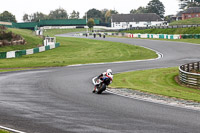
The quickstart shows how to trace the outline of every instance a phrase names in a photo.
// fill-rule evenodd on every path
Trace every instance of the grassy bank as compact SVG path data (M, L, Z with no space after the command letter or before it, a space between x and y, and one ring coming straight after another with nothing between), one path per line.
M140 71L128 72L114 75L114 81L111 85L111 87L116 88L128 88L141 91L155 94L162 95L170 97L173 97L181 99L191 100L195 101L200 102L200 90L188 88L181 86L174 80L175 76L178 75L178 68L164 68L160 69L146 70Z
M124 31L122 32L129 33L136 33L147 34L145 33L154 34L199 34L200 32L200 27L191 27L187 28L182 28L166 29L152 29L136 30L130 30Z
M170 25L195 25L200 24L200 18L193 18L184 20L175 21L169 24Z
M0 133L10 133L10 132L0 129Z
M136 46L129 45L120 43L112 42L101 41L85 39L77 38L71 38L57 37L57 41L60 42L61 46L55 49L44 52L31 55L22 56L21 58L7 59L1 59L0 62L0 68L4 68L33 67L38 67L59 66L63 66L75 64L97 63L102 62L124 61L129 60L140 60L144 59L155 58L157 57L156 53L146 49Z
M7 30L14 32L13 33L21 35L24 39L25 37L25 39L27 43L24 45L20 45L8 46L0 47L0 52L4 52L16 50L20 50L34 48L39 46L37 45L42 45L43 43L43 39L34 35L36 34L34 32L30 30L26 30L18 29L11 28Z
M81 28L79 29L52 29L46 30L44 31L44 35L47 36L48 35L49 36L53 36L57 34L62 34L66 33L75 32L86 31L86 29Z

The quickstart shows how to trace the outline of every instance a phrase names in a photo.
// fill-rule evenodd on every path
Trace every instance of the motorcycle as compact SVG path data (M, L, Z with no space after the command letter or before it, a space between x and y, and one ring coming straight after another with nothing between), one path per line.
M92 80L93 83L96 87L97 85L97 94L101 94L104 90L105 91L107 86L112 82L110 78L106 77L102 77L98 78L99 77L94 77Z

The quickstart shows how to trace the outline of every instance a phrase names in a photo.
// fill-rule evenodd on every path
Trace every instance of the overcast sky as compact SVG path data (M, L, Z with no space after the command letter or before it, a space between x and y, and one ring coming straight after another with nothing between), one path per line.
M1 0L0 7L0 13L1 13L6 10L10 12L15 15L18 22L22 22L22 18L25 13L30 14L34 13L38 11L48 15L51 10L59 9L58 8L60 7L66 10L68 14L69 15L73 10L81 12L80 13L80 17L82 17L85 13L87 11L90 9L95 8L99 10L101 10L105 8L110 9L114 9L121 13L125 14L130 12L131 9L136 9L141 6L145 7L148 3L151 0ZM165 8L165 15L167 15L176 14L179 10L178 3L179 5L178 0L159 0L164 4Z

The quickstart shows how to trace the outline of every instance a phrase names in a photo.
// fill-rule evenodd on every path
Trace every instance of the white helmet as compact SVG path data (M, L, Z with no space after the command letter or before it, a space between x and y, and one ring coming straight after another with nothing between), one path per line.
M111 69L107 69L107 73L112 73L112 70Z

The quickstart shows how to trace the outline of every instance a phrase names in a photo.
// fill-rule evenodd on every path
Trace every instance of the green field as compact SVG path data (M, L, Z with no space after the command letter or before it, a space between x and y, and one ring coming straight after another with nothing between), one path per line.
M193 18L184 20L175 21L169 24L170 25L195 25L200 24L200 18Z
M123 31L121 32L130 33L136 33L147 34L145 33L152 34L200 34L200 27L190 27L188 28L181 28L165 29L152 29L136 30L129 30Z
M49 36L53 36L59 34L67 33L74 32L86 31L86 29L80 29L82 28L78 29L52 29L46 30L44 31L44 35L47 36L48 35Z
M10 132L3 130L0 129L0 133L10 133Z
M16 50L20 50L34 48L39 46L37 45L42 45L43 43L43 39L36 36L35 37L35 33L33 31L29 30L23 30L19 29L9 28L8 31L12 31L13 33L21 35L24 39L25 37L25 39L27 43L24 45L20 45L8 46L0 47L0 52L6 52Z
M174 97L176 98L190 100L200 102L200 90L188 88L186 87L180 86L174 79L178 74L178 68L174 67L176 68L167 68L157 69L138 71L128 72L114 75L114 80L112 84L111 85L112 88L127 88L155 94L162 95L170 97Z
M39 67L48 67L65 66L75 64L76 64L98 63L103 62L124 61L131 60L140 60L145 59L156 58L157 56L155 52L136 46L125 44L113 42L99 41L87 39L75 38L57 37L57 42L60 42L61 46L55 49L49 50L44 52L31 55L26 55L19 58L5 59L1 59L0 62L0 68L16 68ZM54 34L59 32L60 33L67 32L66 30L58 31L60 30L49 30L44 34L49 34L49 33L53 36ZM18 29L14 29L19 32L20 30ZM73 32L71 30L69 31L69 29L68 32ZM24 29L20 31L24 32ZM4 49L3 46L2 49Z

